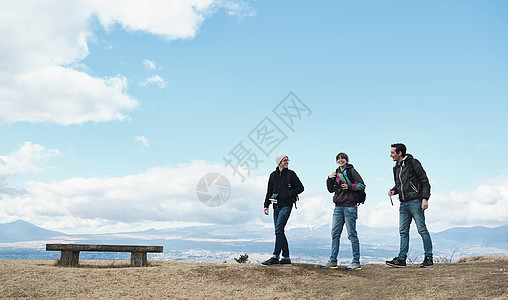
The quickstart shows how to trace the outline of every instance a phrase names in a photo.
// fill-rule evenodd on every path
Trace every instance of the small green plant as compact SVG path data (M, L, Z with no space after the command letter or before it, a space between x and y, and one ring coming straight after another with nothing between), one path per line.
M238 258L234 257L236 258L234 258L237 263L246 263L248 260L248 254L243 254L245 255L240 255L240 257Z

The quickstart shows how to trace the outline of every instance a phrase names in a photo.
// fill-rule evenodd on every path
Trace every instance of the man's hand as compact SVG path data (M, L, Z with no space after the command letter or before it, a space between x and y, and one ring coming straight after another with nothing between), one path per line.
M341 186L341 187L343 190L347 190L348 188L348 184L343 183Z
M394 195L395 195L395 191L393 190L389 190L388 194L390 197Z
M269 208L267 207L264 208L264 213L265 215L269 215Z
M336 172L332 172L334 173L330 173L332 174L328 176L330 179L331 177L331 179L336 177Z
M423 211L427 209L428 207L428 199L423 199L422 202L422 209Z

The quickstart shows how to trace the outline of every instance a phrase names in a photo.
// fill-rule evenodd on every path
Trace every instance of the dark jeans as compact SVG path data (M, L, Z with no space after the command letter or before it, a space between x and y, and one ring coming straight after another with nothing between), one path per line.
M290 215L292 209L292 205L288 207L278 207L274 208L274 215L275 237L276 235L275 244L275 248L273 254L275 256L278 258L282 250L282 256L286 258L290 257L288 242L286 238L284 230Z

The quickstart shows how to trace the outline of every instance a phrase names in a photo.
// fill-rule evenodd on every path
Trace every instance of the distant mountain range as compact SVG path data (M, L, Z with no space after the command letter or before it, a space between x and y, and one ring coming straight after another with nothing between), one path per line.
M498 247L507 249L508 243L508 225L490 228L480 226L470 227L457 227L446 230L436 234L433 236L442 240L442 244L451 245L461 245L465 244L470 245L479 245L487 247Z
M64 236L65 234L58 232L45 229L37 226L25 221L21 220L17 220L9 223L4 223L0 224L0 243L32 241L36 240L45 239L51 238L57 236Z
M273 248L273 228L264 228L249 226L231 226L219 225L187 227L183 228L151 229L145 231L101 234L67 234L42 228L22 220L0 224L0 259L54 259L59 257L59 252L45 252L45 243L131 244L136 245L164 245L164 254L152 254L152 259L178 260L200 262L213 262L234 261L233 257L248 253L252 261L259 261L269 256ZM490 255L508 255L508 224L494 228L480 227L459 227L432 234L435 256L459 258L465 256ZM326 227L316 228L295 228L286 230L293 258L299 262L319 263L328 260L330 248L330 228ZM396 229L391 230L358 226L361 244L362 262L381 262L398 254L398 233ZM418 261L422 256L422 243L417 231L412 231L411 236L410 251L409 256ZM128 259L128 253L84 253L79 256L83 259ZM351 248L344 229L339 257L348 262L351 256Z

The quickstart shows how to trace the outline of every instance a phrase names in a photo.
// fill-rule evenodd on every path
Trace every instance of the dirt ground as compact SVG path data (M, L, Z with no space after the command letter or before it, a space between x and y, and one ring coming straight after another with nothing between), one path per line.
M403 269L392 268L382 264L366 264L361 271L347 271L343 269L329 270L320 269L318 265L294 263L290 266L274 266L266 267L256 263L238 264L234 263L193 263L162 261L150 261L150 267L138 268L127 267L129 262L91 261L82 261L80 267L74 268L59 267L52 261L0 260L0 298L103 299L332 299L508 299L508 256L483 256L462 259L458 263L444 264L437 264L432 268L422 269L416 264Z

